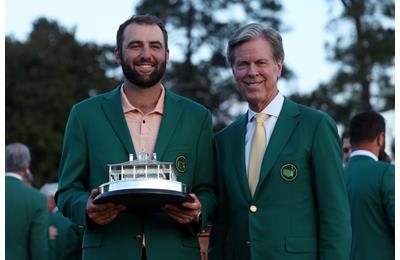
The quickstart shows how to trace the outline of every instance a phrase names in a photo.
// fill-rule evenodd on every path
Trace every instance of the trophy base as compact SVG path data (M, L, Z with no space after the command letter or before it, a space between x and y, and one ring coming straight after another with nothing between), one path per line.
M127 206L127 210L132 211L148 212L149 211L159 211L163 205L168 204L174 204L178 205L184 202L192 202L193 200L188 193L181 192L172 190L158 189L153 189L124 189L105 192L98 195L94 200L95 204L105 203L109 203L122 204Z

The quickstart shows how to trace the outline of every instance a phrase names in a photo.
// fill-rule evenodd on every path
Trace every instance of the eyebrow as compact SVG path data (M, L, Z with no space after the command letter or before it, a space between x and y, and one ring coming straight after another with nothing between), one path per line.
M131 41L126 45L128 46L132 44L143 44L143 41L137 40L133 40ZM155 41L150 41L150 44L158 44L162 46L164 45L159 41L157 40Z
M164 46L163 45L160 41L156 40L158 41L150 41L150 44L159 44L160 46Z
M255 60L256 64L258 62L263 62L270 63L270 60L265 58L263 58Z

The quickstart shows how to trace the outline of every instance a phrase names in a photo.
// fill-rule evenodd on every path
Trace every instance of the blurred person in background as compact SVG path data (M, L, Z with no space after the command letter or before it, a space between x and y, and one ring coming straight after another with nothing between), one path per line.
M355 115L351 120L349 129L352 152L348 163L345 168L345 174L351 210L353 235L351 255L351 259L370 260L389 260L394 259L395 255L395 168L392 164L378 160L379 156L384 154L385 142L385 122L383 117L378 113L374 111L366 111Z
M30 172L31 155L27 146L20 143L13 143L6 146L5 151L5 252L5 260L40 260L47 259L48 255L48 215L46 197L37 190L24 182Z
M57 189L58 183L46 183L41 187L40 192L47 196L47 201L49 216L49 229L48 227L49 235L49 260L77 260L82 258L82 243L83 231L76 225L71 222L68 218L64 217L57 207L54 198Z
M348 129L346 129L342 134L341 139L343 155L343 165L345 166L347 163L350 157L352 151L350 141L350 137Z

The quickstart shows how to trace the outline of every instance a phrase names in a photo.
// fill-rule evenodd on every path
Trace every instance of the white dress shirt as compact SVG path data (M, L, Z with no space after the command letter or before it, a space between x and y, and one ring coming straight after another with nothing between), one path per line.
M267 147L271 136L277 121L279 115L282 109L284 101L283 95L279 91L277 96L272 100L268 106L263 109L260 113L264 113L269 115L269 118L265 121L264 125L266 133L266 147ZM246 129L245 144L245 157L246 171L248 175L248 168L250 152L252 139L255 131L256 124L254 116L258 113L252 111L249 107L248 114L248 121Z
M378 157L374 154L371 152L367 150L356 150L351 153L350 158L354 156L361 155L370 157L376 161L378 161Z

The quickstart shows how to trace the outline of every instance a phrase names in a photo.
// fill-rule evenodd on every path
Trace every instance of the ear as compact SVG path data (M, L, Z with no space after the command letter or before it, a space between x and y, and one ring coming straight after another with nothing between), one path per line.
M115 48L114 51L115 58L117 63L120 64L121 64L122 60L122 55L120 51L117 49L119 48Z
M169 49L167 49L166 52L165 56L166 62L167 64L169 61Z
M381 147L385 144L385 134L386 133L382 132L377 136L377 144L380 148Z
M282 61L278 62L277 65L277 70L278 78L281 77L283 67L284 61L283 59Z

